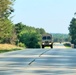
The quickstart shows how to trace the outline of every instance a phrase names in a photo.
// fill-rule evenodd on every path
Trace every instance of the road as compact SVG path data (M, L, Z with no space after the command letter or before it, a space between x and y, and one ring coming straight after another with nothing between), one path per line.
M48 48L42 49L27 49L20 51L15 51L6 53L0 54L0 75L76 75L76 49L68 48L70 49L68 49L62 46L64 45L60 44L55 44L53 49Z

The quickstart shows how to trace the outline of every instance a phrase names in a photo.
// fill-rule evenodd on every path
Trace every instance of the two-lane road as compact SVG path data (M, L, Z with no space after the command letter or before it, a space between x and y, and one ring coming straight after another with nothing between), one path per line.
M20 51L12 52L5 53L0 55L0 75L76 75L76 59L75 61L76 57L76 49L62 49L61 46L63 46L58 44L58 47L57 45L57 43L54 47L54 49L47 48L43 49L28 49ZM56 45L57 46L57 50L56 47ZM59 45L60 46L60 50L59 47Z

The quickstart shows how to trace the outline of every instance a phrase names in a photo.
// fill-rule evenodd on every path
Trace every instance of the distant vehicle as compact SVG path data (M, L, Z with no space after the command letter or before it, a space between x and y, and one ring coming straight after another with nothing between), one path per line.
M43 35L42 36L42 48L44 48L46 46L51 46L49 47L53 48L53 42L52 35L50 34L45 34Z

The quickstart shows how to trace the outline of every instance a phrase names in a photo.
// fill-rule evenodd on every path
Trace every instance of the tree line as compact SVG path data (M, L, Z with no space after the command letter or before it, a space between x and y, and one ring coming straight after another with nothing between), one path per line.
M52 33L54 43L55 42L70 42L70 36L67 34L56 33Z
M15 23L15 29L17 36L16 43L17 45L21 45L25 46L29 48L40 48L41 44L40 45L41 41L41 37L43 33L44 35L46 33L44 29L42 28L34 28L36 27L27 26L21 23L17 23L16 25Z

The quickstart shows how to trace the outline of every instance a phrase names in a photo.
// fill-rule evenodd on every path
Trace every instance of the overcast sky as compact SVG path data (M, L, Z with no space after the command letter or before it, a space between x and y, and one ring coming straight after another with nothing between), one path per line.
M45 32L52 33L69 33L68 28L71 20L74 16L74 14L76 11L76 0L16 0L14 4L14 6L15 12L13 13L14 17L13 18L13 22L16 23L23 22L21 23L25 24L29 26L32 26L38 28L43 28L47 31Z

